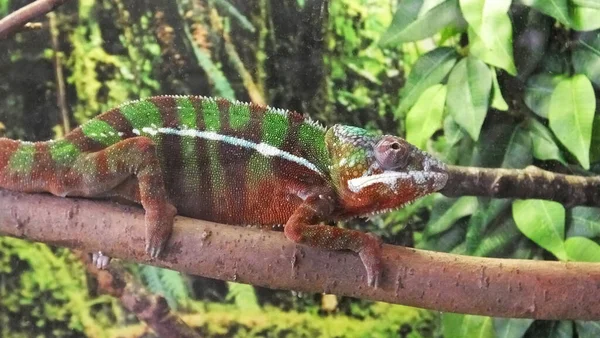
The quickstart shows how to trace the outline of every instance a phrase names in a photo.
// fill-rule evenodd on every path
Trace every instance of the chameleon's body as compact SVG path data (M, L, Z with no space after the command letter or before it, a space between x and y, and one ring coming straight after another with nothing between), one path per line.
M350 249L359 253L366 266L370 284L376 283L379 273L379 241L369 234L316 224L326 220L336 220L367 215L392 209L443 187L447 178L444 165L400 139L392 136L379 136L358 128L336 125L328 130L296 113L245 103L195 96L161 96L130 102L104 113L71 132L62 140L32 143L0 138L0 187L27 192L50 192L56 195L94 197L119 196L142 204L146 211L147 235L147 249L152 256L158 255L170 235L174 213L196 218L231 224L262 225L284 225L285 236L299 243L331 249Z

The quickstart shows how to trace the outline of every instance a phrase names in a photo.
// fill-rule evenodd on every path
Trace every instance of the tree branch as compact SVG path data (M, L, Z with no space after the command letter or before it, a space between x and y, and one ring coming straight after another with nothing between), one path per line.
M14 33L31 20L49 12L68 1L69 0L37 0L9 14L0 20L0 40L5 39Z
M224 225L178 217L166 255L162 260L150 261L144 250L144 218L142 209L108 202L61 198L46 195L15 193L0 189L0 233L66 247L91 251L101 250L110 256L169 268L188 273L224 280L230 280L278 289L289 289L307 292L323 292L445 311L494 316L564 319L600 320L600 264L498 259L460 256L386 245L383 250L384 274L380 289L367 288L364 268L358 256L349 252L324 251L297 245L285 239L282 233Z
M468 195L498 198L533 199L543 199L556 201L568 206L583 205L600 207L600 176L593 176L589 177L559 174L543 170L534 166L530 166L523 170L519 169L485 168L448 166L449 178L446 186L439 192L449 197L456 197Z

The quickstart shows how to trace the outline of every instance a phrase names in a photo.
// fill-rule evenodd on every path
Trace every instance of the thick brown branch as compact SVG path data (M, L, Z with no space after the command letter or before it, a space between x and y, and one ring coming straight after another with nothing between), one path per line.
M135 207L119 206L113 203L61 198L44 195L30 195L0 190L0 233L61 246L91 251L100 250L114 257L166 267L188 273L224 280L231 280L278 289L289 289L310 292L323 292L402 304L438 310L496 316L565 319L600 320L600 264L479 258L424 251L388 245L384 246L384 276L379 289L366 287L364 267L357 255L349 252L332 252L313 249L297 245L285 239L282 233L219 224L177 217L175 229L164 259L151 262L144 253L144 220L142 210Z
M457 197L466 195L483 196L497 198L540 199L553 200L564 204L568 206L583 205L600 207L600 176L593 176L589 177L557 174L531 166L523 170L515 169L482 168L449 166L449 179L446 185L440 192L449 197Z
M69 0L37 0L23 7L1 19L0 20L0 40L6 38L18 30L28 22L38 17L51 11Z

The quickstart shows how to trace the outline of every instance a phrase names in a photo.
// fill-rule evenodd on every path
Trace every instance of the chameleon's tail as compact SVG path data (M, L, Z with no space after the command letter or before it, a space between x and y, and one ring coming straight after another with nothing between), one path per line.
M44 156L40 156L40 149L46 146L46 142L40 142L36 143L14 140L6 138L0 138L0 187L20 191L32 192L47 191L46 187L47 183L44 179L44 175L52 172L52 164L48 161L40 160Z

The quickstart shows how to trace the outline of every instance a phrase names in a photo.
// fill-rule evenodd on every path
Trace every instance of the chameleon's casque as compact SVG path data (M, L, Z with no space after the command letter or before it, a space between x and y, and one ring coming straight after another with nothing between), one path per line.
M299 243L330 249L349 249L359 253L368 273L369 284L376 284L380 273L379 258L379 240L369 234L316 224L322 221L343 219L388 211L443 187L447 179L444 165L400 138L388 135L381 136L356 127L337 125L327 129L296 113L257 105L197 96L160 96L127 103L96 117L70 133L63 140L32 143L0 138L0 187L27 192L49 192L61 196L106 197L119 196L142 204L146 212L147 248L152 256L157 256L170 235L174 213L196 218L231 224L262 225L284 224L285 236Z

